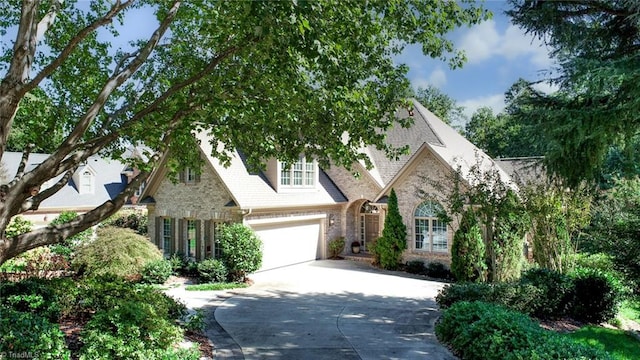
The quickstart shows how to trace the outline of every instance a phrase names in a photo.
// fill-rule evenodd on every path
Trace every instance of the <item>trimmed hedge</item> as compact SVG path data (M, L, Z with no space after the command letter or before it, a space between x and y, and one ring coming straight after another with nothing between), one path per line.
M498 305L482 302L469 302L463 301L455 304L445 311L437 324L435 329L438 339L451 347L452 351L463 360L475 360L558 359L576 360L581 359L600 359L604 360L612 358L606 352L592 347L580 344L563 335L542 329L535 321L525 315Z

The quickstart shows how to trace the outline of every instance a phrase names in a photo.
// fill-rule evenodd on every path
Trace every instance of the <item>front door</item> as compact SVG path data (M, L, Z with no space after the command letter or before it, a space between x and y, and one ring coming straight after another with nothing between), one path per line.
M380 215L379 210L376 206L371 204L367 201L362 206L360 210L360 237L361 249L364 251L368 251L368 246L375 241L376 241L379 236L379 223Z
M368 251L368 247L372 242L376 241L379 236L379 214L364 214L364 220L365 224L364 225L365 232L364 237L364 242L363 247L365 251Z

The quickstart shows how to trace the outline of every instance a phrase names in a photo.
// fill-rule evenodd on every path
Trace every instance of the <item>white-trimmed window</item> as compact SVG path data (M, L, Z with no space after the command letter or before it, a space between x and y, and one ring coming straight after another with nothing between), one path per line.
M163 252L166 257L170 256L172 252L172 245L173 235L172 222L170 218L162 218L162 244Z
M187 220L186 225L187 223L186 230L187 234L186 235L186 244L185 248L186 256L190 259L195 260L197 254L196 250L197 242L197 220Z
M443 210L442 206L433 200L428 200L418 205L414 213L414 221L415 227L414 231L415 237L415 249L420 250L436 252L448 252L447 235L447 223L438 218L438 214Z
M287 168L285 162L280 162L280 185L284 187L299 188L312 188L316 185L318 173L317 163L313 160L309 160L304 157L300 157L297 161Z

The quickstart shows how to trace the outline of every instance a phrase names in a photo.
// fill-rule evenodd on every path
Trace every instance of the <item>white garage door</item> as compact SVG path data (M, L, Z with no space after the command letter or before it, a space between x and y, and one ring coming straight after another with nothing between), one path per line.
M252 227L263 243L263 260L261 270L266 270L318 259L322 257L322 250L320 246L321 241L321 225L319 220L312 220L311 221L295 222L289 222L270 224L251 224Z

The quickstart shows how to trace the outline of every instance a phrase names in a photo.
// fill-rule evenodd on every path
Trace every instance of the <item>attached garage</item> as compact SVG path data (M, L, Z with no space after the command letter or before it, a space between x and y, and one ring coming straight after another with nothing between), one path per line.
M248 220L247 224L251 226L263 243L263 260L261 270L266 270L324 258L323 239L324 215L315 215L313 216L301 216Z

